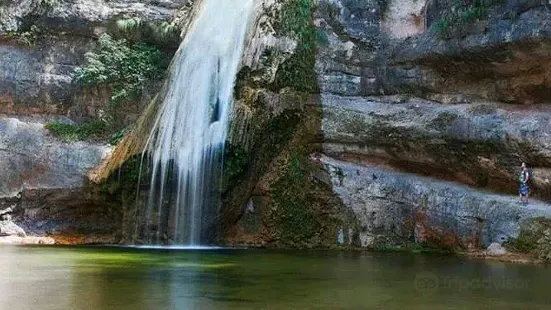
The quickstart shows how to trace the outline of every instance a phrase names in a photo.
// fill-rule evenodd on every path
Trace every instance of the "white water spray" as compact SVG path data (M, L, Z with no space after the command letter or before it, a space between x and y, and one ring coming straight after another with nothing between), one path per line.
M173 63L167 92L144 151L151 161L150 165L151 181L148 199L142 221L137 223L136 234L144 243L157 244L165 239L175 244L198 245L204 241L206 232L219 210L218 185L221 171L223 150L229 126L229 116L232 104L234 82L243 51L245 38L249 21L253 8L253 0L203 0L198 14L190 31L175 56Z

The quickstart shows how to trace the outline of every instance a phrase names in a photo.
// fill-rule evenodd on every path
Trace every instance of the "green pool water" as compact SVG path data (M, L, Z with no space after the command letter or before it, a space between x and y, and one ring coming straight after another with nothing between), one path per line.
M175 250L102 247L32 247L0 246L0 310L49 310L112 309L116 310L215 309L551 309L551 269L541 265L520 265L468 260L447 256L428 256L403 254L330 251L274 251L218 249L212 250Z

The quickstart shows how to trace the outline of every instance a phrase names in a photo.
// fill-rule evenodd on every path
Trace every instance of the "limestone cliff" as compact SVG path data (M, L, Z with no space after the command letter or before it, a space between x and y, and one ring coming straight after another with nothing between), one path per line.
M67 242L118 242L122 216L122 210L112 198L105 195L100 189L88 186L87 173L102 161L111 151L104 134L101 138L90 134L80 135L79 124L98 121L105 117L112 91L110 85L88 86L75 82L75 69L84 66L88 54L98 48L98 38L105 33L117 39L154 45L169 58L179 43L179 35L172 36L172 30L178 33L189 21L187 15L192 7L193 1L170 1L30 0L17 1L1 0L0 5L0 128L0 209L6 210L6 220L13 221L31 235L71 235L79 238L75 240L60 240ZM160 88L161 81L153 81L137 100L128 100L120 104L117 118L113 122L113 128L121 128L133 124L145 106ZM74 131L69 136L57 137L55 128ZM44 242L32 239L7 241L13 242ZM47 126L51 123L58 126Z
M346 204L354 210L360 221L362 245L401 244L413 241L455 248L479 247L516 238L524 221L532 217L548 217L550 150L547 106L550 100L549 65L551 13L546 3L538 1L511 1L493 4L489 2L482 7L448 1L366 1L361 4L345 1L321 1L318 10L318 30L324 32L327 40L319 45L317 68L322 93L324 153L341 161L330 159L324 162L332 172L334 188ZM543 200L523 207L516 200L518 166L524 161L534 168L533 195Z
M476 249L497 242L549 256L548 239L534 237L548 230L547 220L551 215L551 148L548 106L551 100L551 12L548 2L537 0L476 1L428 0L318 0L260 0L236 86L233 124L226 157L219 242L226 244L285 247L403 247L416 243L445 249ZM173 23L185 29L195 1L126 1L77 0L2 2L0 27L3 75L0 79L0 112L10 115L3 124L21 124L8 137L10 161L1 160L17 181L0 185L3 191L37 193L30 184L41 184L37 189L68 188L66 181L79 188L35 198L43 204L18 204L13 218L28 230L42 235L62 228L106 237L110 243L124 239L124 231L132 219L127 192L135 190L136 158L159 103L152 99L162 88L160 79L153 82L135 106L126 107L124 125L133 124L142 115L113 153L95 172L95 182L109 181L82 191L87 169L97 165L109 148L97 142L66 142L53 139L40 123L51 114L62 120L81 122L102 116L110 87L83 88L73 82L73 71L85 61L84 53L94 49L101 33L158 44L148 33L157 24L166 26ZM532 192L537 200L525 206L518 204L516 195L518 166L524 161L533 169ZM32 161L25 158L28 150L18 145L23 132L30 132L41 150ZM160 44L167 55L174 53L179 38ZM52 159L51 152L87 160L69 161ZM3 199L6 204L21 199L15 194ZM78 203L69 192L86 198ZM19 169L27 169L32 177L26 177Z
M522 227L533 218L549 217L550 181L548 104L551 99L549 89L550 31L551 12L546 1L465 2L449 1L322 1L317 2L312 21L316 28L316 54L315 69L321 97L310 103L323 107L319 120L320 132L307 136L298 144L322 146L307 148L307 162L312 168L300 170L310 177L309 184L329 184L341 200L336 209L325 204L334 217L344 216L331 227L317 225L324 240L316 245L348 244L369 247L407 246L411 242L451 249L473 249L517 239ZM273 161L270 167L257 177L256 189L239 201L243 216L234 229L233 242L246 242L266 245L285 244L277 232L278 222L273 215L286 207L277 201L273 185L278 184L278 171L294 170L292 161L278 167L278 157L293 152L272 147L282 145L269 139L264 141L278 152L263 159ZM526 206L518 204L516 195L518 166L525 160L533 169L533 196L542 200ZM273 100L266 102L264 94L252 109L281 104ZM301 209L300 204L293 204L287 215L291 218L302 218L292 213ZM263 87L253 77L264 76L254 69L249 85ZM300 228L288 226L289 234L304 235ZM297 91L300 86L278 90L279 94ZM275 72L293 71L281 64ZM317 210L313 199L307 213ZM294 143L290 150L299 149Z

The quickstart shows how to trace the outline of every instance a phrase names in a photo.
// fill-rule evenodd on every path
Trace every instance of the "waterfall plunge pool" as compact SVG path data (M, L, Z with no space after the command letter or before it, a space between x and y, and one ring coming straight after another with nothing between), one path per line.
M351 251L279 251L233 249L183 250L160 248L155 249L104 247L54 247L0 246L0 309L13 310L81 310L97 310L224 309L549 309L550 299L551 269L543 265L519 265L464 259L448 256L434 256L387 253L371 253Z

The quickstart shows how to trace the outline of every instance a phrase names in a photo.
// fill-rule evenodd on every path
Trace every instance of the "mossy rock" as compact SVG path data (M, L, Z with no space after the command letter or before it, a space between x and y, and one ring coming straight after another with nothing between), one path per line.
M537 218L526 221L521 224L521 229L518 237L510 240L506 243L506 247L510 250L522 253L531 253L535 255L540 259L544 261L548 261L551 260L551 219L543 218Z

